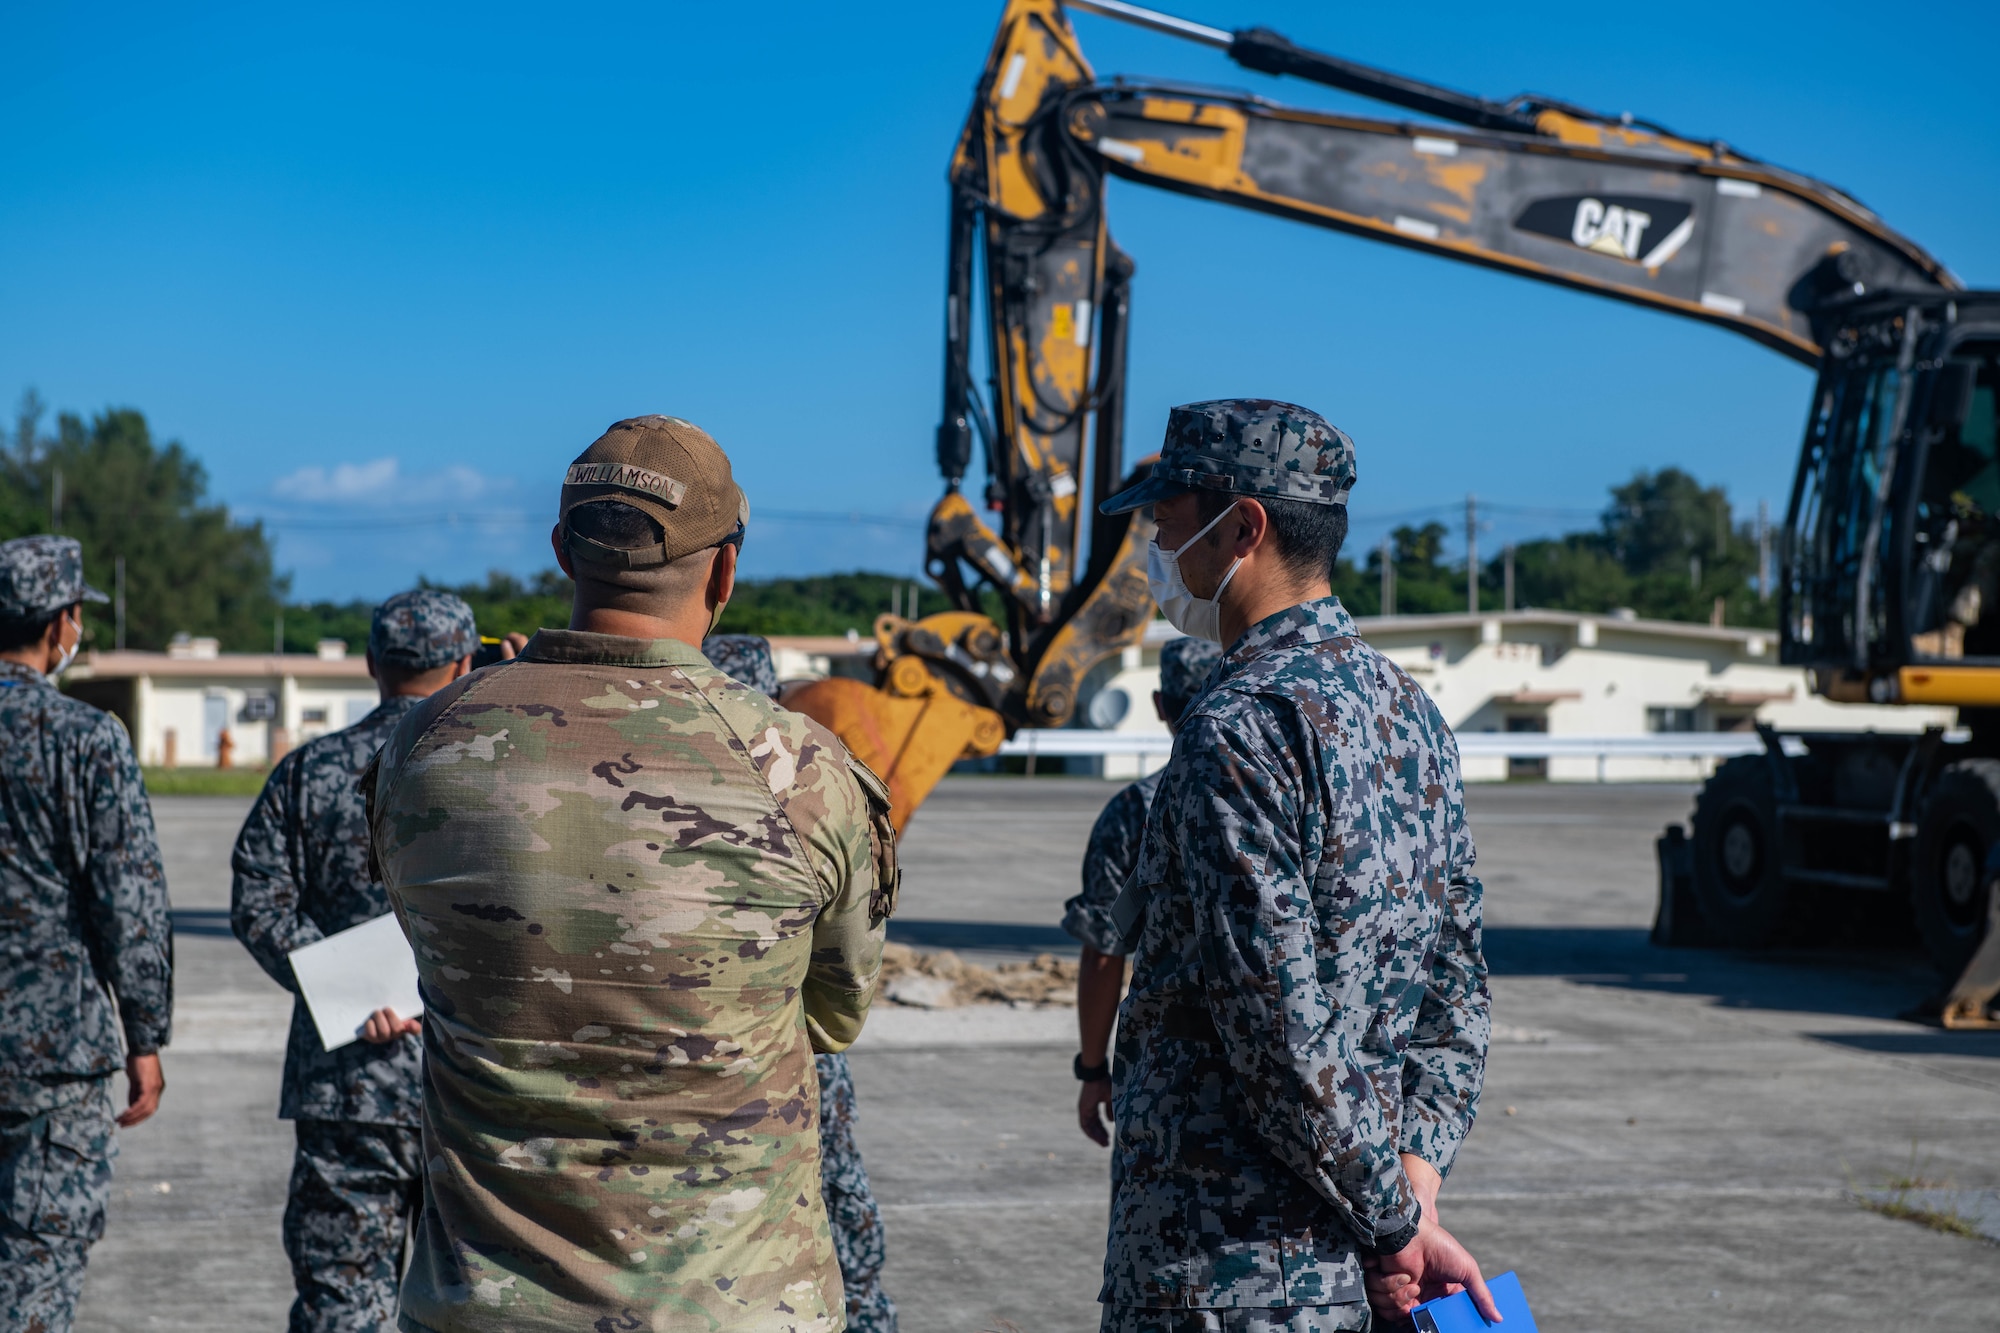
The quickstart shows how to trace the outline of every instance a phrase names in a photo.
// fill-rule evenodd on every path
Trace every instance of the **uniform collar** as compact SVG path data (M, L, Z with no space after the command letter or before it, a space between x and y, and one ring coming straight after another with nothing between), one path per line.
M44 674L29 667L10 661L0 660L0 685L11 686L28 683L38 684L53 688L53 682Z
M1242 664L1277 651L1307 646L1339 638L1355 637L1358 632L1354 621L1336 596L1293 605L1265 618L1249 628L1238 638L1225 655L1222 670L1226 672Z
M380 701L371 715L387 715L399 717L424 702L427 696L409 695L394 695Z
M709 663L697 647L675 639L641 639L565 629L541 629L522 652L519 660L583 665L652 666L705 666Z

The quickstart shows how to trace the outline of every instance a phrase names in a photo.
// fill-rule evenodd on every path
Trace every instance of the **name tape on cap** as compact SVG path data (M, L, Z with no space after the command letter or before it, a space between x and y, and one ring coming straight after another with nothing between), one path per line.
M656 496L672 507L677 507L685 496L686 484L663 474L633 465L624 465L580 462L570 465L565 478L565 485L604 485L642 492Z

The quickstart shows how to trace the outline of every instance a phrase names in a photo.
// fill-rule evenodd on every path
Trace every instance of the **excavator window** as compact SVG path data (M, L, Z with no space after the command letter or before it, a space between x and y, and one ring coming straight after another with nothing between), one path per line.
M1959 347L1934 380L1928 448L1914 523L1909 612L1914 656L1930 659L2000 658L2000 419L1996 419L1996 397L2000 397L2000 346L1975 345Z

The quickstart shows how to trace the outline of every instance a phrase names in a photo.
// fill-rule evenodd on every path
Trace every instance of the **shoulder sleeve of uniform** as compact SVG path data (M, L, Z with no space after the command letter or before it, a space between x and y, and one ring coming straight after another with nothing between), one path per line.
M777 731L791 729L799 747L797 774L787 812L826 876L829 895L815 920L812 958L803 992L806 1021L816 1051L840 1052L858 1036L875 991L887 915L894 907L894 888L878 885L878 875L884 867L894 876L894 833L888 822L888 793L878 777L854 760L836 736L818 722L781 710ZM767 729L765 742L777 741Z
M1143 783L1133 783L1121 789L1107 804L1093 825L1081 866L1081 892L1067 901L1061 927L1076 940L1104 954L1123 954L1126 948L1113 908L1137 864L1147 813L1147 801Z
M1474 871L1476 853L1465 817L1463 784L1455 738L1432 703L1427 713L1436 744L1437 782L1441 789L1448 843L1448 875L1438 941L1432 953L1429 978L1409 1040L1402 1079L1403 1105L1399 1150L1422 1158L1446 1176L1477 1114L1491 1032L1488 966L1483 951L1482 886Z
M172 950L166 886L148 797L129 738L118 720L80 701L65 701L72 710L67 723L77 746L75 756L87 826L84 851L82 910L97 954L118 1001L129 1054L145 1054L158 1050L171 1036Z
M891 819L893 805L888 785L864 762L848 751L847 760L850 770L860 787L867 805L869 837L876 878L876 887L870 903L871 924L880 924L893 915L897 905L900 877L897 859L896 832Z

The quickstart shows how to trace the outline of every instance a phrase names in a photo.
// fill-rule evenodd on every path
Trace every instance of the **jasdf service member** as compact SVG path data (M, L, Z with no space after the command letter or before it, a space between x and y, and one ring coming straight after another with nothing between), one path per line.
M289 1333L370 1333L393 1323L405 1235L422 1196L419 1021L413 1015L380 1014L383 1041L361 1040L327 1052L303 999L295 999L278 1116L294 1121L296 1146L282 1235L296 1290ZM359 779L395 725L434 691L467 673L478 641L471 607L452 594L425 589L395 595L374 610L366 658L382 701L360 722L294 749L275 766L239 835L233 857L232 924L236 935L273 980L296 994L291 952L389 912L387 893L369 872L369 837Z
M1356 471L1351 441L1312 411L1272 400L1223 400L1174 408L1160 458L1148 478L1105 503L1107 513L1153 504L1159 532L1149 556L1149 582L1165 617L1190 634L1228 645L1204 693L1183 717L1116 919L1132 939L1133 981L1120 1013L1114 1068L1116 1144L1101 1327L1115 1333L1328 1333L1369 1327L1364 1261L1383 1282L1373 1294L1386 1315L1462 1282L1493 1315L1477 1265L1437 1221L1437 1191L1474 1119L1490 1028L1477 883L1454 738L1429 698L1405 673L1362 641L1329 586Z
M1113 1100L1108 1049L1123 991L1127 944L1113 919L1113 908L1135 865L1147 818L1167 768L1163 767L1118 791L1094 823L1081 866L1082 892L1066 901L1061 927L1082 945L1077 1003L1080 1048L1071 1069L1079 1083L1078 1120L1083 1132L1102 1147L1110 1143L1107 1125ZM1159 661L1159 690L1152 696L1156 712L1172 732L1209 677L1221 654L1218 644L1186 634L1163 645Z
M102 1234L117 1142L113 1126L133 1127L156 1112L164 1086L159 1053L169 1038L172 958L167 897L150 806L129 739L116 717L59 693L51 679L71 662L82 639L81 602L107 600L83 581L81 546L72 537L36 536L0 543L0 876L0 1330L64 1333L71 1327L91 1244ZM127 1076L127 1107L114 1115L110 1076L122 1066Z
M804 1333L841 1327L842 1286L819 1193L814 1050L840 1051L857 1036L873 995L895 880L886 789L824 728L710 666L698 647L730 596L748 507L719 446L681 418L644 417L616 423L568 469L553 545L576 586L570 629L540 632L515 662L446 687L400 722L378 760L369 816L383 881L415 947L424 990L426 1199L398 1317L404 1330L712 1328Z

